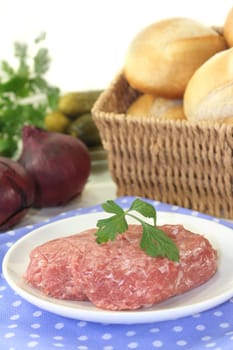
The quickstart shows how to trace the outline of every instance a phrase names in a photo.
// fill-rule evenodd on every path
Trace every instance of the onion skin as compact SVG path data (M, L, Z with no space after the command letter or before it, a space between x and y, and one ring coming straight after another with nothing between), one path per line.
M89 152L85 144L72 136L54 132L50 132L34 126L28 125L23 127L22 133L23 147L21 155L18 160L26 169L33 179L35 184L35 198L33 206L37 208L56 206L65 204L81 193L86 183L90 173L91 168L91 164Z
M15 161L4 157L0 157L0 231L4 231L10 228L19 223L21 219L25 216L32 205L34 200L34 185L32 179L23 167Z

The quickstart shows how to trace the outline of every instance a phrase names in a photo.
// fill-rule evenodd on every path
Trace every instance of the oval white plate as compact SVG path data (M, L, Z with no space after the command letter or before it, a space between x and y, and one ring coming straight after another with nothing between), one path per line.
M106 217L105 213L101 212L81 215L53 222L34 230L16 242L8 251L3 261L3 273L6 280L13 290L29 302L43 309L59 315L75 319L97 322L117 324L145 323L159 321L175 319L197 313L211 308L226 301L233 296L233 276L232 272L233 260L232 248L233 244L233 230L215 222L200 218L181 214L165 212L158 212L158 224L182 224L189 230L202 234L209 239L213 246L217 249L219 256L218 267L218 271L207 283L184 294L170 299L166 301L148 308L132 311L108 311L96 308L93 304L87 302L67 301L55 299L44 295L36 289L29 286L22 278L29 261L29 253L34 247L54 238L65 236L79 232L89 228L95 227L98 219Z

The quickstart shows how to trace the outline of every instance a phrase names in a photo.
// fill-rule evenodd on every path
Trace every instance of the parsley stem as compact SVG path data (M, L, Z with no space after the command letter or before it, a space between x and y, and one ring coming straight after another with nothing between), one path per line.
M141 223L142 225L146 222L145 221L141 219L137 216L135 216L135 215L130 213L129 210L126 210L125 212L125 216L129 216L135 219ZM156 222L154 225L156 226Z

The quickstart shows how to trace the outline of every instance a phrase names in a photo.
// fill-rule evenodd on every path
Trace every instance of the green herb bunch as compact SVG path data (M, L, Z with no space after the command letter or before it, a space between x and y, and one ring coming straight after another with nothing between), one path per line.
M34 41L36 53L31 58L28 45L24 43L14 42L14 53L17 63L16 69L5 60L0 62L0 156L13 157L17 152L21 135L22 126L26 124L32 124L39 127L44 127L44 120L46 113L56 108L60 94L59 88L50 85L45 78L45 74L49 71L51 61L47 48L41 47L41 43L46 37L45 33L41 33Z

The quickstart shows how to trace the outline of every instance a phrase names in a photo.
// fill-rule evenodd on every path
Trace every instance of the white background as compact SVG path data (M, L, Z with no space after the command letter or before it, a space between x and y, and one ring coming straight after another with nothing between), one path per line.
M106 88L110 82L123 65L126 50L131 40L139 30L155 21L165 18L179 16L192 18L208 25L218 25L222 26L229 11L233 5L231 0L204 0L200 1L178 0L97 0L0 0L0 59L6 59L14 64L13 55L13 42L18 41L26 42L31 45L35 37L43 31L47 33L47 38L44 44L48 49L52 60L51 67L47 76L48 80L53 84L60 87L63 92L83 89Z

